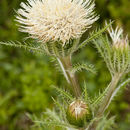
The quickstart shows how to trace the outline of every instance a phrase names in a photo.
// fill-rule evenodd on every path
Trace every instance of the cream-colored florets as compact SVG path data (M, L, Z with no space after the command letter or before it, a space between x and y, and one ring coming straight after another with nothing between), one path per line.
M26 0L29 2L25 3L21 3L22 8L18 10L18 15L15 19L21 24L20 27L20 31L24 32L29 33L31 38L34 38L39 40L43 42L56 41L60 41L64 43L68 42L71 39L76 39L80 37L87 29L91 27L91 26L98 18L98 17L94 15L94 10L95 4L91 1L93 0L86 0L84 3L84 0Z
M89 114L87 105L85 105L87 104L82 101L78 100L79 101L75 101L71 103L69 107L69 111L73 117L74 116L77 120L77 118L81 118L85 116L87 114Z
M128 48L128 38L127 35L125 39L123 36L123 29L118 27L117 26L115 30L111 27L107 29L109 30L108 31L113 43L113 46L118 49Z

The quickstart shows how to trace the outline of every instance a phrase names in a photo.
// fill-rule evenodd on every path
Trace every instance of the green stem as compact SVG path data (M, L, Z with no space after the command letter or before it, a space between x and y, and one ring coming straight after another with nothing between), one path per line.
M106 109L107 109L111 102L114 91L115 93L116 87L120 79L121 75L122 74L118 74L118 73L114 75L108 89L108 92L104 98L104 99L100 106L99 107L98 111L97 109L96 117L100 118L101 117L102 117ZM99 121L95 121L91 126L89 129L90 130L96 130L96 128L98 124Z
M108 92L104 99L104 100L100 106L98 112L97 110L97 115L98 117L102 116L105 110L107 109L111 102L112 96L120 79L120 74L115 74L112 79L111 84L110 82L110 87L108 88Z
M64 75L67 81L71 86L74 93L77 99L78 98L81 96L81 92L80 87L76 78L75 74L71 73L70 70L72 69L71 56L66 56L68 57L61 57L57 58L58 61L62 69Z

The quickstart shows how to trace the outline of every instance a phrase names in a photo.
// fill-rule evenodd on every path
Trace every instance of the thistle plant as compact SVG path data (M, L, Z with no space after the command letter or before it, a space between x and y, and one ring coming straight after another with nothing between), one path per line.
M27 39L33 38L36 43L32 43L8 42L0 42L1 45L5 45L23 48L37 53L44 54L54 58L62 72L70 88L65 88L65 90L53 86L54 90L55 88L59 94L56 100L54 98L55 107L53 110L47 109L47 111L39 118L35 116L29 115L36 125L44 129L56 129L56 125L63 129L74 130L92 130L111 129L114 123L114 118L112 117L108 119L105 112L112 100L121 88L125 86L130 80L129 78L122 82L123 77L130 71L130 50L128 38L124 38L122 29L118 27L114 30L112 27L112 21L103 28L92 32L85 41L81 43L80 39L83 33L86 32L99 17L94 11L95 7L95 3L91 0L27 0L27 3L21 3L21 9L17 10L17 15L15 20L19 23L19 31L24 32L29 34L29 38L28 36ZM109 84L103 92L96 97L90 97L88 93L86 84L85 82L83 87L79 82L76 73L78 71L86 70L90 72L95 73L95 69L93 65L77 63L73 65L72 60L74 53L78 50L83 48L84 46L90 42L92 42L104 60L107 66L112 78Z

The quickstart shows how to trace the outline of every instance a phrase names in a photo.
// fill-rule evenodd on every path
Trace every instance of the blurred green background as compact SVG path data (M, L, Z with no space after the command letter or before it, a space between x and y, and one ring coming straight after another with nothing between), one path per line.
M51 97L56 95L49 85L65 86L66 82L63 76L54 68L54 64L49 57L45 56L37 55L33 54L33 52L28 52L24 50L17 48L6 47L0 45L0 130L32 130L32 122L27 118L26 113L29 112L29 113L42 114L48 106L50 108L54 105ZM103 89L109 82L111 78L107 69L103 61L98 54L96 50L92 44L90 44L80 51L76 52L74 56L73 55L74 61L80 62L85 61L95 65L97 69L98 73L95 75L85 71L79 74L80 79L79 80L82 85L85 79L91 97L92 96L99 93L99 89ZM115 20L115 24L123 27L126 33L130 35L130 4L129 0L96 0L96 10L99 15L100 13L100 19L94 24L93 28L97 27L95 26L101 27L104 25L104 21L110 19ZM26 0L0 0L0 41L17 41L15 40L22 41L26 34L18 32L16 24L14 20L16 14L15 11L19 8L20 2ZM116 115L117 129L120 130L130 130L130 88L128 85L125 90L120 93L113 102L109 108L111 111L110 115ZM82 40L87 36L87 32L83 36Z

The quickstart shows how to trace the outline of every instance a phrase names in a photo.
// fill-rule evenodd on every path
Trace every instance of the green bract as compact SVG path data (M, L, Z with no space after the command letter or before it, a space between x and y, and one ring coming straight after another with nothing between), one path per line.
M72 124L80 127L85 126L83 125L91 119L91 115L88 105L84 102L80 100L77 100L73 102L68 106L67 113L67 118L70 124Z

